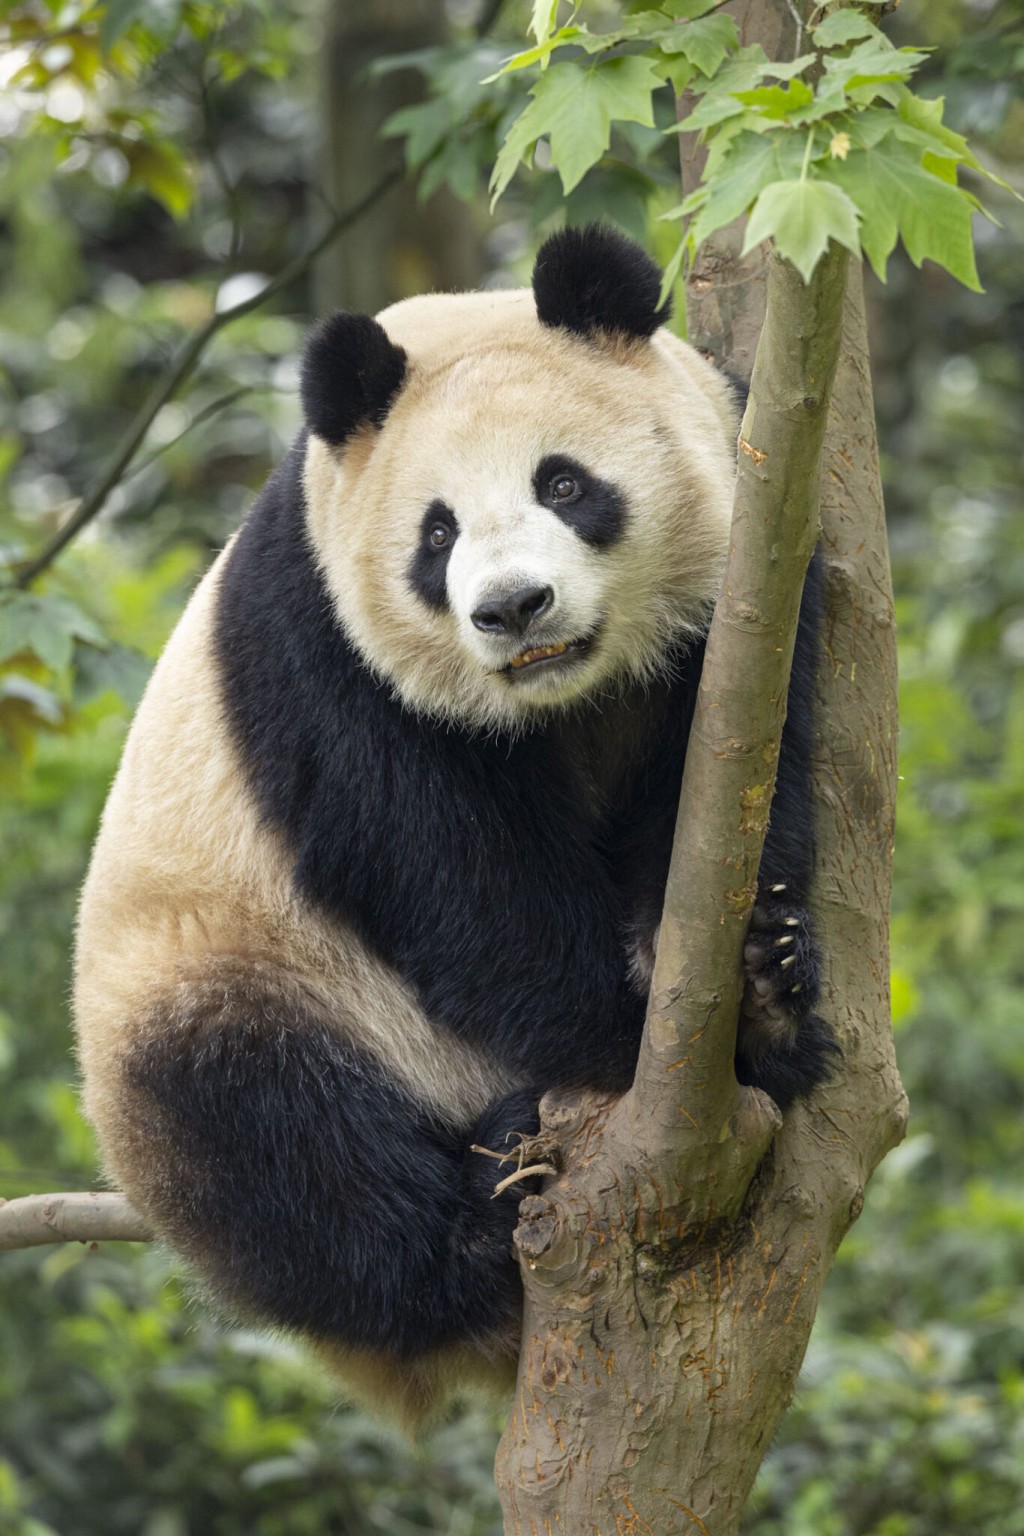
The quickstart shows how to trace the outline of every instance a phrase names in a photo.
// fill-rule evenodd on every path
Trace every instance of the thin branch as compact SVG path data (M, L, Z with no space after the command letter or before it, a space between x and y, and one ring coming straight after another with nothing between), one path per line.
M769 265L768 308L741 433L733 529L723 586L710 630L699 697L690 736L648 1018L633 1094L643 1106L649 1152L678 1156L681 1134L699 1146L713 1140L735 1109L737 1088L732 1068L741 982L741 951L754 899L777 763L803 577L817 537L819 460L839 344L847 255L834 246L819 264L807 288L793 267L774 256ZM689 1132L680 1132L680 1098Z
M229 251L225 261L225 269L230 273L236 270L242 242L242 227L239 184L230 178L221 157L218 139L214 127L210 80L206 72L210 50L216 33L210 39L204 55L199 77L199 106L203 129L203 138L207 159L228 210L231 229Z
M167 452L178 444L196 428L225 411L240 399L254 393L273 390L275 386L269 383L262 385L247 385L241 386L218 397L200 410L174 437L156 447L126 471L122 482L135 478L149 468Z
M0 1200L0 1252L68 1241L91 1243L101 1241L148 1241L153 1239L153 1231L121 1193L74 1192L33 1195L8 1201Z
M35 558L21 568L14 583L21 589L30 585L101 510L128 468L158 412L192 374L211 341L226 326L263 305L301 277L324 251L366 214L402 177L402 170L396 166L381 177L370 191L349 209L341 211L307 250L286 265L260 292L224 310L215 313L184 343L170 369L159 381L133 419L101 477L65 525Z

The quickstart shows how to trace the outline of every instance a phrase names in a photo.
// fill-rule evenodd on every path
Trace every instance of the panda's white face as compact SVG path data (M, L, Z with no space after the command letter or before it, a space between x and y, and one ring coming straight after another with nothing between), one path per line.
M541 326L521 294L425 298L408 302L380 317L390 336L409 352L409 374L380 428L364 427L340 449L311 438L306 477L311 538L340 620L366 659L416 709L485 729L516 729L538 715L655 675L673 644L705 622L719 586L731 510L731 416L725 388L707 365L672 337L603 347Z

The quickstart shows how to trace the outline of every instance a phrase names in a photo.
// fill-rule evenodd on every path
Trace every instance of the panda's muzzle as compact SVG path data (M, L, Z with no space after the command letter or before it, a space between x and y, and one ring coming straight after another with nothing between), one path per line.
M508 591L494 592L484 597L470 615L474 627L486 633L509 635L521 638L533 623L550 610L554 602L554 592L550 586L528 586Z
M550 630L555 597L551 586L524 585L519 587L493 590L482 597L469 616L474 627L484 633L524 643L531 628ZM567 640L542 638L540 634L534 636L534 644L525 646L498 671L509 678L543 670L558 670L582 657L592 646L595 635ZM546 615L547 623L538 623Z

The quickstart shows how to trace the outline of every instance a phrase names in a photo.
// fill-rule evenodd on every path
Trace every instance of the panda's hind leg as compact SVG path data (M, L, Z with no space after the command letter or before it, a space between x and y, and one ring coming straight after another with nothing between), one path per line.
M160 1232L189 1262L230 1313L354 1351L412 1361L445 1346L513 1338L518 1322L520 1288L511 1242L519 1198L492 1199L494 1179L481 1177L482 1158L468 1151L479 1130L453 1128L427 1109L295 986L274 986L240 961L205 982L184 982L135 1027L119 1063L120 1084L104 1129L113 1172Z

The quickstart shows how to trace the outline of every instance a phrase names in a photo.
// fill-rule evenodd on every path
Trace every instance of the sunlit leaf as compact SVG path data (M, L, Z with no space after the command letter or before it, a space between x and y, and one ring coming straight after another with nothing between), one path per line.
M972 239L972 204L961 189L934 174L922 164L921 152L893 135L880 141L873 149L850 154L846 161L831 161L822 173L850 196L861 212L863 247L877 275L884 280L887 259L899 236L916 266L929 258L947 269L967 287L980 292Z
M612 122L631 121L653 127L654 122L651 95L662 83L651 61L637 57L624 57L587 65L573 60L552 65L531 90L532 100L512 126L497 159L491 185L495 199L504 191L517 167L541 137L550 139L552 157L567 195L609 148Z
M529 30L535 37L540 44L544 43L554 29L559 0L533 0L532 12Z
M837 241L855 253L859 251L858 224L859 218L857 206L841 189L827 182L806 178L772 183L761 192L749 218L742 254L746 254L765 238L772 238L779 252L797 268L806 284L831 240Z

